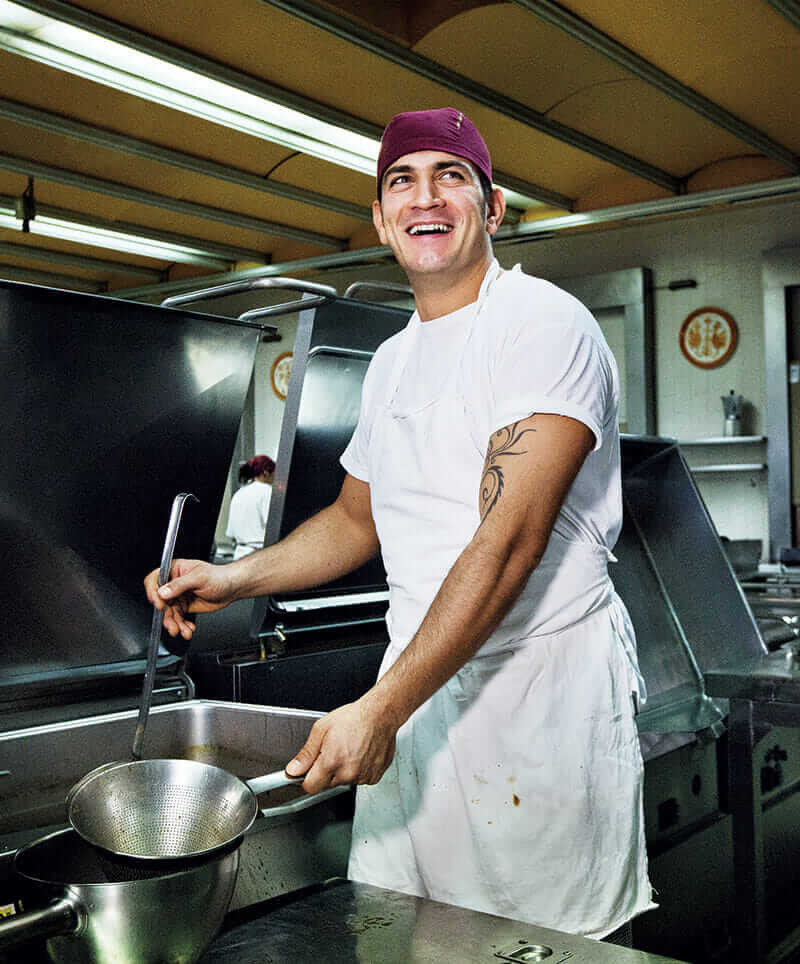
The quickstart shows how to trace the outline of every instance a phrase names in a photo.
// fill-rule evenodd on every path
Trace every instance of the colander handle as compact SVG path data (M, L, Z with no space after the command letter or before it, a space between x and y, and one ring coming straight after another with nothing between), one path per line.
M326 800L344 793L351 792L353 788L348 785L341 785L313 794L305 794L286 803L260 809L261 817L267 820L277 819L290 814L294 814L322 803Z
M247 780L246 782L250 789L256 794L283 787L302 783L306 776L292 777L289 776L282 770Z

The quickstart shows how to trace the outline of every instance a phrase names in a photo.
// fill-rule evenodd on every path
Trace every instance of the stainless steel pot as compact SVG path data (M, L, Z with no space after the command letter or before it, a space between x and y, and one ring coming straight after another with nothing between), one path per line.
M41 910L29 911L0 923L0 954L18 943L45 938L50 959L58 964L193 964L217 935L233 894L239 863L238 846L204 860L169 865L176 869L144 879L133 869L130 881L116 877L111 883L97 851L70 828L45 836L21 849L15 857L15 871L26 890L26 904L51 902Z

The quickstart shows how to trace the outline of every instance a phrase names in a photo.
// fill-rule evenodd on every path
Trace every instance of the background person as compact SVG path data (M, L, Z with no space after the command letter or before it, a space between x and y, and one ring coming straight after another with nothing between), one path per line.
M265 530L268 516L275 468L275 463L269 456L257 455L241 465L238 474L239 488L233 495L230 503L226 535L234 541L234 561L263 547Z
M389 244L412 284L417 309L405 329L378 348L365 378L358 426L341 460L347 473L338 499L277 544L224 568L184 559L173 564L172 581L158 591L155 573L146 578L148 597L165 611L165 628L188 639L195 628L189 614L212 611L238 598L308 588L350 572L381 549L390 590L389 643L377 683L365 695L319 720L287 772L304 774L308 792L344 783L359 783L349 873L356 880L601 939L653 906L647 874L642 799L643 768L634 717L634 695L641 691L632 626L606 571L621 525L621 475L617 421L619 386L615 361L595 320L578 301L549 283L498 267L490 245L505 212L503 194L491 187L491 158L479 133L461 111L446 109L397 115L383 133L373 217L381 242Z

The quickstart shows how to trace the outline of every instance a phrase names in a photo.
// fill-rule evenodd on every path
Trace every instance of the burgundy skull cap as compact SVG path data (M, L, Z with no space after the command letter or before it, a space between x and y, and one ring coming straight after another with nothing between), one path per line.
M380 199L383 176L387 168L400 157L413 152L425 150L440 150L468 160L492 183L492 170L490 154L484 141L474 124L461 112L451 107L421 111L400 113L394 116L384 130L377 168L377 191Z

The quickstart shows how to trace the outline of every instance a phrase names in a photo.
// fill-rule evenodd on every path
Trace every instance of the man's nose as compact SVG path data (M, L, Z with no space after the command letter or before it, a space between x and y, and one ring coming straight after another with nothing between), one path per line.
M412 200L414 206L427 208L441 205L443 202L435 178L420 178L416 181L414 196Z

